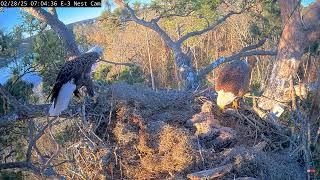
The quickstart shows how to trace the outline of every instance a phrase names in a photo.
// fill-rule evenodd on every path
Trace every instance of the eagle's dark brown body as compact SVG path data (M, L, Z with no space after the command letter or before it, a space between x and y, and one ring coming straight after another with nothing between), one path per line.
M93 65L100 56L99 53L95 52L89 52L81 55L77 57L72 60L68 61L64 64L59 72L52 90L51 95L51 102L55 102L53 103L56 104L57 98L60 90L63 85L72 80L76 86L76 90L74 92L75 95L78 96L80 92L77 90L83 86L86 86L87 91L90 96L94 96L94 93L92 85L92 81L90 75L92 65Z
M230 92L234 94L236 96L240 96L240 97L247 93L249 90L250 76L251 72L250 67L248 63L240 60L237 60L225 65L220 70L216 79L215 86L215 90L218 91L222 90L225 92Z

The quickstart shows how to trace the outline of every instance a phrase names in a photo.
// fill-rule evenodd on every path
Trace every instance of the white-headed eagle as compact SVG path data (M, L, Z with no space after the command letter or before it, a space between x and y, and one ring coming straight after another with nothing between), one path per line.
M103 49L100 47L95 46L85 53L71 60L66 62L61 68L59 72L49 97L51 96L51 100L52 104L49 110L49 116L57 116L61 114L61 112L67 109L69 103L71 99L73 94L79 98L79 89L83 86L85 86L88 94L92 97L94 96L93 83L91 77L91 71L92 67L96 62L102 55Z
M223 110L225 106L231 103L233 103L233 108L238 108L238 104L237 100L245 95L249 90L250 81L251 75L251 70L253 66L254 66L256 62L254 58L255 57L250 57L247 61L237 60L231 62L223 66L218 73L215 83L215 90L218 94L217 100L217 104L219 108Z

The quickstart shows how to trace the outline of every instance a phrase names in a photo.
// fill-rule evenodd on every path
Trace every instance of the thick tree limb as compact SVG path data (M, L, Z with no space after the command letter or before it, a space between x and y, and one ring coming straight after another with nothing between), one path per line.
M48 113L50 106L50 104L43 104L39 105L23 105L27 108L32 110L30 112L26 114L19 111L17 111L11 112L5 115L0 117L0 126L4 126L8 124L16 122L16 121L25 120L29 118L45 117L49 114ZM79 106L78 105L74 105L69 107L69 112L64 112L58 117L66 118L70 117L70 111L73 113L76 113Z
M157 20L154 20L149 22L142 19L139 19L136 15L134 11L130 6L126 4L125 7L128 11L129 11L131 18L126 20L130 20L136 22L136 23L149 28L153 30L160 35L160 36L171 49L173 49L177 48L174 42L168 34L157 24Z
M13 106L15 110L21 112L22 115L25 115L29 113L31 109L30 109L26 107L22 104L13 96L0 84L0 95L4 96L3 97L7 102L9 104Z
M268 81L268 83L262 95L269 98L267 100L261 98L258 102L258 107L266 111L271 110L279 101L289 103L292 99L286 91L290 86L289 80L291 75L296 74L298 71L300 66L301 60L306 48L316 41L318 41L320 37L320 0L318 0L311 5L305 10L305 14L301 16L300 2L297 0L279 0L279 4L281 12L281 16L283 25L283 29L281 37L278 44L277 52L277 57L272 69L271 75Z
M50 25L52 29L56 32L63 41L69 58L71 58L80 55L80 52L77 46L73 32L68 29L65 24L58 19L54 14L54 12L50 13L41 8L21 8L25 11L29 13L39 20L46 23Z
M224 63L226 63L235 60L242 58L240 57L245 57L257 55L263 56L267 55L268 56L276 56L278 52L274 51L254 50L251 50L253 51L241 52L237 53L231 56L224 58L220 58L215 61L214 61L210 64L201 70L199 72L199 78L201 78L205 76L220 65Z
M314 3L307 9L306 13L302 16L302 22L305 29L308 33L308 39L311 43L319 40L320 38L320 0L316 0L318 1Z
M36 167L30 162L12 162L8 163L0 164L0 170L3 169L18 169L31 170L34 174L39 175L41 175L41 173L40 169Z

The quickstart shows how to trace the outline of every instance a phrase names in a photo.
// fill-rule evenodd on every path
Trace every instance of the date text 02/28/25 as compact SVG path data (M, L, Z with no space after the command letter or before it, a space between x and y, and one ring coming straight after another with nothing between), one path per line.
M0 7L9 7L7 8L14 7L101 7L101 0L0 0Z

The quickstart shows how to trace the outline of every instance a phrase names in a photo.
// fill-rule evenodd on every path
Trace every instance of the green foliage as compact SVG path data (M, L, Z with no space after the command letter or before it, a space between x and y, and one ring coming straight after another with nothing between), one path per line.
M48 92L49 90L49 86L51 86L54 82L59 70L61 66L65 61L65 51L64 49L61 41L55 33L50 31L45 31L36 36L34 41L33 48L33 54L29 54L33 59L33 63L36 67L36 68L40 73L43 79L43 86L44 92Z
M0 171L0 179L5 180L21 180L25 179L23 177L22 171L15 172L9 171L11 172L7 171Z
M320 55L320 39L319 41L314 43L309 46L308 51L309 51L311 55L316 55L314 56Z
M252 34L253 38L259 38L267 36L270 37L275 36L279 36L281 31L281 26L282 26L280 14L280 8L278 3L273 1L274 0L265 0L261 2L262 8L262 10L259 15L255 14L251 15L258 21L253 22L251 25L250 30Z
M102 81L103 81L107 79L107 76L110 71L112 67L110 65L102 64L95 70L94 74L93 72L93 77L95 80Z
M25 32L30 36L36 35L36 34L45 29L46 25L46 24L39 21L33 16L28 13L21 11L21 16L23 20L22 28L24 32Z
M121 16L122 12L120 8L116 8L113 12L109 12L107 11L103 12L101 16L99 17L102 21L103 26L104 30L110 32L110 33L114 33L121 30L121 29L125 27L125 23L122 23L119 18Z
M215 10L217 6L220 2L220 0L155 0L151 2L151 9L155 10L157 12L162 15L175 14L183 16L187 15L194 12L196 15L200 15L204 16L210 11L215 11Z
M30 96L33 94L32 87L33 89L33 85L24 81L20 80L22 79L17 79L18 77L16 76L14 76L8 80L4 85L4 88L6 88L10 94L17 98L20 102L25 103L30 101L34 97ZM4 99L0 96L0 114L3 114L10 109L11 109L6 103Z
M144 75L141 69L137 66L132 66L134 67L125 68L122 72L117 75L112 76L111 82L125 82L129 84L143 83L144 81Z
M16 26L11 33L6 33L0 30L0 57L8 57L10 58L16 55L17 54L17 50L21 41L22 37L22 29L20 26ZM5 64L0 64L0 67L2 67L6 65L8 63L3 63Z
M118 82L125 82L129 84L142 83L144 82L144 75L142 71L138 66L128 67L123 69L120 73L112 75L113 76L108 76L112 68L112 66L104 64L101 64L95 71L93 74L93 77L96 81L104 83L109 83L107 84Z

